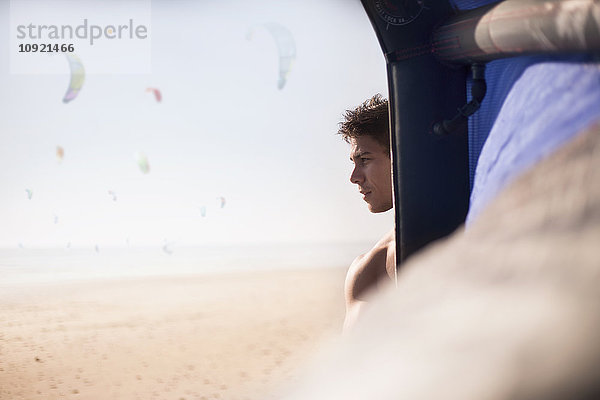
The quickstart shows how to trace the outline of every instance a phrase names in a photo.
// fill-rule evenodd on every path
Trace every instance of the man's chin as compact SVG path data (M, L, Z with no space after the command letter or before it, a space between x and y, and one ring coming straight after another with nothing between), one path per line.
M391 209L392 207L393 206L383 205L376 205L368 204L368 208L371 213L382 213L387 211Z

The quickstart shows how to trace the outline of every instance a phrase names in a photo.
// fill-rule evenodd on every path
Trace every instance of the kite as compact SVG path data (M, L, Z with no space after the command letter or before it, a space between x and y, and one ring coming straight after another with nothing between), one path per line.
M64 157L64 150L61 146L57 146L56 149L56 156L59 163L61 163Z
M65 53L69 63L71 74L70 83L66 93L63 99L63 103L67 103L71 101L76 98L83 85L85 78L85 70L81 61L75 54L69 53Z
M144 174L148 174L150 169L150 167L146 155L140 152L135 152L134 157L140 169Z
M290 31L285 27L279 24L272 22L268 22L261 25L263 27L268 31L274 40L277 46L279 58L279 75L277 87L280 91L284 87L291 68L292 63L296 56L296 50L295 41ZM246 35L247 40L251 40L253 35L252 28Z
M154 95L157 102L161 102L162 98L161 92L158 89L154 88L148 88L147 87L146 92L152 92Z
M115 192L111 190L108 190L108 193L111 197L112 195L112 199L115 203L117 201L117 197Z
M31 189L25 189L25 190L27 194L28 199L31 200L33 193Z
M170 246L174 243L172 242L168 243L165 239L165 242L162 248L162 249L165 253L169 255L173 254L173 250L168 246Z

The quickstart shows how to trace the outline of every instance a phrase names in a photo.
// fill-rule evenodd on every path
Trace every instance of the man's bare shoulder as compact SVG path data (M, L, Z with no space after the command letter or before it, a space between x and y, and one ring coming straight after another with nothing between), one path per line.
M346 300L348 304L365 298L366 293L375 288L381 280L387 277L394 279L395 275L395 239L394 230L392 230L385 235L367 252L356 257L349 269L346 278L345 290L346 292Z

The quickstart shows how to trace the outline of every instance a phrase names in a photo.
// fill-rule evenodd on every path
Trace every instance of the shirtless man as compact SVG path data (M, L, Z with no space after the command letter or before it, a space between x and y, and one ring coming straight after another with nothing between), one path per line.
M359 190L372 213L378 213L390 210L393 206L389 128L389 119L388 102L378 94L363 103L354 110L347 110L338 132L351 146L350 158L354 165L350 180ZM346 276L345 288L346 316L343 329L351 327L358 317L365 302L365 296L373 289L384 283L395 280L395 236L393 228L368 252L357 257L351 265Z

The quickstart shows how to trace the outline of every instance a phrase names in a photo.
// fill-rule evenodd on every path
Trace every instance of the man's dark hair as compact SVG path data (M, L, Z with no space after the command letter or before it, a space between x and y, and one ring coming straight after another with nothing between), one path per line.
M376 94L353 110L346 110L343 116L345 120L340 123L338 134L342 135L343 139L348 143L353 138L364 136L371 136L386 149L389 155L390 148L389 125L389 118L388 101L379 94Z

